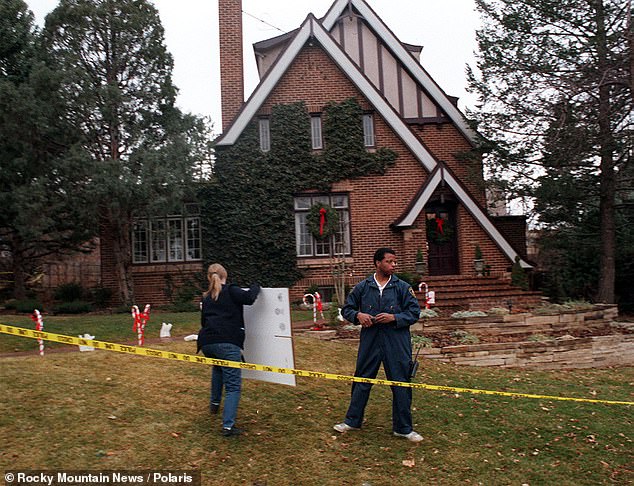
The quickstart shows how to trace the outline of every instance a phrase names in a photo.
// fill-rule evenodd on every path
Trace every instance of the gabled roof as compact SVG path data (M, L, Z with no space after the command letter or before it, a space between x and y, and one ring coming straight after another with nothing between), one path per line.
M439 161L436 167L421 187L403 214L393 223L392 227L409 227L413 225L418 216L422 211L438 186L443 182L449 186L457 198L480 225L487 232L502 251L514 261L517 252L499 232L488 216L478 203L471 198L467 191L454 174L443 162ZM521 259L522 268L531 268L530 264Z
M401 61L424 86L463 133L475 136L466 124L461 113L363 0L336 0L321 24L313 15L309 14L288 45L261 81L227 130L215 143L219 147L233 145L266 100L305 44L311 39L316 40L330 57L364 95L407 147L411 153L423 166L429 172L430 176L405 213L392 226L403 228L411 226L424 207L439 183L444 180L463 204L512 262L518 254L496 228L485 213L464 188L450 170L434 157L422 141L418 138L377 89L359 69L325 28L331 28L347 6L351 4L361 12L376 32L389 46ZM522 267L531 267L528 263L522 260Z
M462 114L450 99L425 70L414 58L386 25L364 0L336 0L323 19L323 25L326 30L330 31L349 5L354 6L368 24L385 43L408 71L428 92L464 136L473 143L476 141L476 134L468 125Z

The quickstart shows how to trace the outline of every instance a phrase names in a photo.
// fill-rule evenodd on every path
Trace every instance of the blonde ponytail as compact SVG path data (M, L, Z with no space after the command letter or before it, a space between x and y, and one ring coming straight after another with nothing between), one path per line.
M227 276L227 272L225 268L221 265L217 263L213 263L208 267L207 278L209 282L209 287L204 295L210 295L213 300L217 300L219 295L222 288L222 284L226 282Z

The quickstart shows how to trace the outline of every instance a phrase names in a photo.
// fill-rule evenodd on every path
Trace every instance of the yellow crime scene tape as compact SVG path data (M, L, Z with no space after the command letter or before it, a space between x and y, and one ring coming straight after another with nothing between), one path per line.
M75 337L0 324L0 333L26 338L46 340L71 345L91 346L96 349L143 356L194 363L277 373L347 382L355 382L379 385L398 386L429 390L502 396L509 397L565 401L619 405L634 405L632 401L618 401L542 395L466 388L394 381L390 380L365 378L352 376L279 367L241 362L237 362L179 353L158 350L136 346L113 343Z

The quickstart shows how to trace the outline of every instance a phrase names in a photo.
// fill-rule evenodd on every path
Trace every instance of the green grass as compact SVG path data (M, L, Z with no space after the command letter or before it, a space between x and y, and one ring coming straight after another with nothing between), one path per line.
M353 485L488 484L573 485L626 484L634 481L632 467L633 407L414 390L413 417L416 429L426 438L420 445L391 436L391 391L386 387L373 388L363 430L338 436L331 425L342 420L349 401L349 383L298 377L296 388L245 379L238 423L247 430L243 437L225 438L220 435L220 417L207 414L210 370L207 366L98 351L91 353L53 353L43 356L9 357L0 359L0 435L3 439L0 457L1 469L117 469L126 470L167 469L200 470L205 485L263 484L272 485ZM546 372L460 367L424 361L415 380L426 383L540 394L634 401L634 368ZM295 337L296 368L349 375L353 371L356 348L347 344ZM178 339L151 347L194 354L196 345ZM128 332L132 322L121 315ZM0 335L0 344L12 336Z
M134 321L130 313L124 314L95 314L56 316L43 315L44 331L73 336L81 335L88 333L95 336L96 340L112 342L128 342L137 340L137 335L132 329ZM159 337L162 322L168 322L174 324L171 332L172 336L183 336L198 332L200 325L200 312L183 312L179 313L159 311L152 311L145 329L145 339ZM0 335L0 353L6 353L32 350L37 348L37 341L4 335ZM35 329L35 324L28 315L10 315L0 315L0 324ZM306 321L312 319L312 311L298 310L293 310L290 317L294 321ZM59 348L65 345L48 341L45 345L48 348Z
M134 321L131 314L86 314L77 316L43 316L44 331L53 333L76 336L88 333L95 336L96 340L112 342L128 342L137 340L136 332L132 330ZM196 333L200 327L200 316L199 312L181 313L150 312L150 317L145 329L145 338L158 338L162 322L169 322L173 323L172 336L181 336ZM14 351L27 351L37 348L37 341L3 335L0 338L0 353L6 353ZM13 326L35 329L35 324L28 315L1 315L0 323ZM59 348L65 345L48 341L44 344L48 348Z

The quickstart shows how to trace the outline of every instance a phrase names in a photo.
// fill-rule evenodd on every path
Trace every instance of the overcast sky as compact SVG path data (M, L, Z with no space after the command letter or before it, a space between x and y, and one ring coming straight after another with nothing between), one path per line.
M460 98L459 107L473 106L474 98L466 92L465 65L474 63L475 33L479 20L475 11L474 0L366 0L401 42L422 45L421 63L446 93ZM221 127L220 106L218 46L218 0L151 0L157 6L166 34L167 48L174 57L174 82L179 90L178 104L183 110L210 117L219 132ZM297 28L310 12L320 19L335 0L243 0L243 22L246 99L257 85L258 77L251 44ZM40 25L47 14L57 6L59 0L25 0Z

